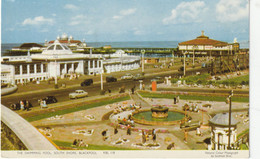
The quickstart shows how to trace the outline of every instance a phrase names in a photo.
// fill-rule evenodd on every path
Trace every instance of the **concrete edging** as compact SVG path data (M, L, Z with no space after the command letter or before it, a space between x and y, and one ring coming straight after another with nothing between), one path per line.
M49 142L47 138L46 138L34 127L24 119L14 112L12 111L8 108L2 105L1 106L2 115L1 117L1 121L12 130L25 146L30 150L57 150L57 149L54 145Z

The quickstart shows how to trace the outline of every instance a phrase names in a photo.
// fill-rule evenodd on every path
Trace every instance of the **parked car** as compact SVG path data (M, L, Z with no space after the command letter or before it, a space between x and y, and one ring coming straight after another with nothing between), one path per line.
M137 74L132 78L135 80L143 80L144 78L145 77L141 74Z
M133 75L129 73L126 74L120 78L123 80L128 80L133 79Z
M69 94L69 98L71 99L75 99L83 97L87 97L88 96L88 92L87 92L83 90L77 90L74 92Z
M87 79L81 83L81 86L88 86L92 84L93 84L93 79Z
M48 96L44 98L41 100L45 100L47 105L48 104L49 104L58 102L56 98L53 96Z
M151 80L151 82L156 81L156 83L164 83L164 79L161 77L158 76L154 78Z
M112 76L107 76L106 78L106 82L116 82L117 80L118 79Z

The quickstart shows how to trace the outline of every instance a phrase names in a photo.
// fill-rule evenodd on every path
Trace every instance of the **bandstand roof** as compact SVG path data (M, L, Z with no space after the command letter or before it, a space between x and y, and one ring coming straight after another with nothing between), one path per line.
M227 113L219 113L221 114L216 114L213 118L209 120L210 123L216 125L224 126L228 126L229 124L229 114ZM232 114L231 117L231 125L234 126L238 124L238 121L232 117Z
M216 40L212 39L211 39L207 36L204 35L204 31L203 30L201 36L199 36L195 39L190 40L179 43L179 45L206 45L221 46L225 46L229 44L226 42Z

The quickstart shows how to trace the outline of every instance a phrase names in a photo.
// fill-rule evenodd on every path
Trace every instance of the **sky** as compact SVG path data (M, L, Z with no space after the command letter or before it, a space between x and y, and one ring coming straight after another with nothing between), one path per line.
M16 43L33 42L42 43L46 40L55 40L58 35L65 33L72 36L77 40L84 40L87 42L102 42L135 41L184 41L193 39L200 35L203 29L206 35L213 39L229 42L233 42L235 37L239 41L249 41L249 4L248 0L2 0L1 7L1 43Z

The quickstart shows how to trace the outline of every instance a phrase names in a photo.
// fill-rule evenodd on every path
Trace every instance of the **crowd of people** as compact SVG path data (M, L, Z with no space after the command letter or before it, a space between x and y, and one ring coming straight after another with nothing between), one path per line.
M143 144L147 142L145 141L148 141L150 138L154 141L152 142L156 142L156 138L157 134L156 136L156 131L157 130L153 129L152 130L147 132L143 130L142 131L142 142Z
M10 105L11 109L16 110L25 110L29 111L32 106L32 104L27 100L23 100L19 101L19 103L15 103Z
M88 144L86 143L81 139L76 139L74 140L72 145L74 146L81 147L88 147Z
M129 106L124 105L120 105L115 108L113 112L113 114L117 114L122 112L125 111L132 110L136 110L137 111L141 109L141 106L139 105L134 104L130 104Z

